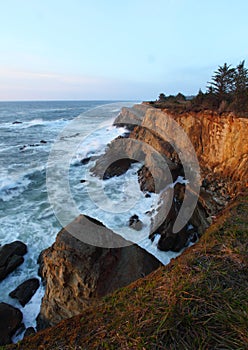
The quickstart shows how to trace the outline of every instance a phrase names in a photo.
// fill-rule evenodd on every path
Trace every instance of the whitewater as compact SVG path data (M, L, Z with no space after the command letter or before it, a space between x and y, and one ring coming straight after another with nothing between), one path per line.
M148 237L151 216L146 213L155 210L158 203L158 195L152 194L148 197L140 191L137 173L141 164L133 164L129 170L121 176L102 181L90 173L96 157L103 153L108 143L115 138L128 132L125 128L117 128L113 126L113 121L117 116L123 106L132 106L133 102L110 103L110 101L44 101L42 102L0 102L0 241L1 245L18 240L22 241L29 247L24 263L0 283L0 302L6 302L20 309L23 314L23 322L26 328L30 326L35 327L44 290L42 284L29 303L23 308L17 300L11 298L7 295L20 284L29 278L38 277L38 267L37 260L41 251L53 243L57 234L64 224L57 214L48 192L47 185L47 176L50 166L59 163L59 159L49 157L55 144L59 142L66 147L72 139L76 146L71 158L67 173L71 196L76 204L79 213L86 214L99 220L115 232L121 233L128 239L132 239L133 230L128 227L129 218L134 214L138 215L144 225L139 235L140 239L135 242L154 255L164 264L168 264L171 258L176 257L179 253L162 252L157 249L157 238L152 242ZM127 209L119 212L106 210L101 205L101 200L92 200L99 195L99 187L117 207L122 203L133 203ZM60 177L53 176L51 184L54 191L61 186ZM81 123L70 128L79 116ZM22 334L15 334L14 341L19 340ZM63 164L62 162L58 174L63 173ZM82 159L90 159L85 165Z

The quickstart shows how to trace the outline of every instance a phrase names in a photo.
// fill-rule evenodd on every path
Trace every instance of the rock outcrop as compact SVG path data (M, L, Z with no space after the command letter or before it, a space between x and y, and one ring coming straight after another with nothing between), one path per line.
M66 318L82 313L85 308L96 298L101 297L142 277L150 273L161 265L157 259L136 245L132 245L120 248L103 248L90 245L79 240L70 234L70 224L68 227L61 230L57 236L56 241L51 247L42 252L40 259L40 273L45 281L46 287L46 291L44 296L38 321L39 328L43 328L49 325L53 325ZM82 224L82 229L86 235L90 235L94 228L94 224L83 216L81 216L73 223L78 225ZM110 235L118 236L103 226L104 230L108 231Z
M3 245L0 249L0 281L4 279L7 275L13 271L20 265L24 262L24 258L23 257L27 252L27 247L23 242L19 241L14 241L14 242L7 244Z
M32 278L25 281L12 291L9 294L10 297L13 298L17 299L23 307L28 303L39 287L40 283L38 278Z

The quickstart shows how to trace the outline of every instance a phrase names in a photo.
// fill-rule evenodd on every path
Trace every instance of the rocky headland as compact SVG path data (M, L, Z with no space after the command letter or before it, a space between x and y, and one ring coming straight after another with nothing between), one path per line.
M69 346L74 349L84 348L89 349L120 348L124 349L149 348L163 348L164 344L174 349L173 342L177 342L186 348L195 340L196 348L200 346L196 330L201 326L198 333L210 344L223 344L224 330L226 322L226 332L237 338L237 344L247 340L243 331L246 314L240 315L240 327L230 327L234 319L225 320L224 314L228 312L228 299L232 308L235 308L231 292L239 288L242 295L242 310L248 306L244 291L247 286L247 276L244 272L247 268L247 219L244 213L247 209L247 198L244 194L247 186L248 170L248 154L247 133L248 119L235 117L230 113L221 116L208 111L199 113L189 112L178 114L165 110L155 109L145 104L124 108L115 121L115 125L126 126L129 130L129 135L115 140L108 146L104 155L98 159L92 171L102 179L120 175L128 169L132 162L140 161L139 181L141 190L148 195L152 192L161 193L161 207L164 199L162 190L178 178L195 171L195 164L184 138L180 137L174 123L167 122L172 119L185 132L193 147L199 163L199 176L195 172L192 178L199 182L199 194L196 206L184 226L177 233L172 230L186 197L195 195L195 183L189 184L187 194L185 190L186 185L179 182L168 192L173 195L172 205L166 216L155 214L151 224L150 239L154 239L154 233L159 233L158 249L180 251L199 238L199 243L184 251L180 257L165 267L161 267L158 260L136 245L119 248L103 248L90 246L70 235L68 228L61 230L52 246L40 254L40 273L46 285L46 289L38 322L40 329L58 324L17 345L19 349L40 349L45 348L64 349ZM223 299L223 313L219 314L212 304L210 308L206 299L212 293L217 300ZM75 223L83 222L82 231L91 232L91 220L81 215ZM222 317L219 327L221 333L218 337L211 328L210 320L218 321L218 317ZM161 165L161 157L168 166L166 173ZM204 324L207 331L202 335ZM73 316L70 320L59 322ZM235 222L234 215L240 220ZM155 270L154 274L144 277Z

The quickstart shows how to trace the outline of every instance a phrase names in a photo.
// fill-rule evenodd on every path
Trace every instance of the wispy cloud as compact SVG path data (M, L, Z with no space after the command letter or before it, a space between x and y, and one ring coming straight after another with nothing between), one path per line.
M27 71L12 69L8 67L0 69L0 100L25 99L42 98L71 98L79 96L83 96L86 94L98 91L108 84L108 80L100 77L77 75L62 74L51 72L43 72Z

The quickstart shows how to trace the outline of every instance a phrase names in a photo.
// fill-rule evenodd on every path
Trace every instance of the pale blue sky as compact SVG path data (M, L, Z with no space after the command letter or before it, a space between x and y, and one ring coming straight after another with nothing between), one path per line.
M248 0L210 0L206 1L194 0L127 0L123 1L111 0L2 0L0 4L0 100L73 99L123 99L146 100L155 99L161 91L167 94L181 92L185 94L196 94L200 87L204 89L214 70L225 62L236 65L245 58L248 67L248 20Z

